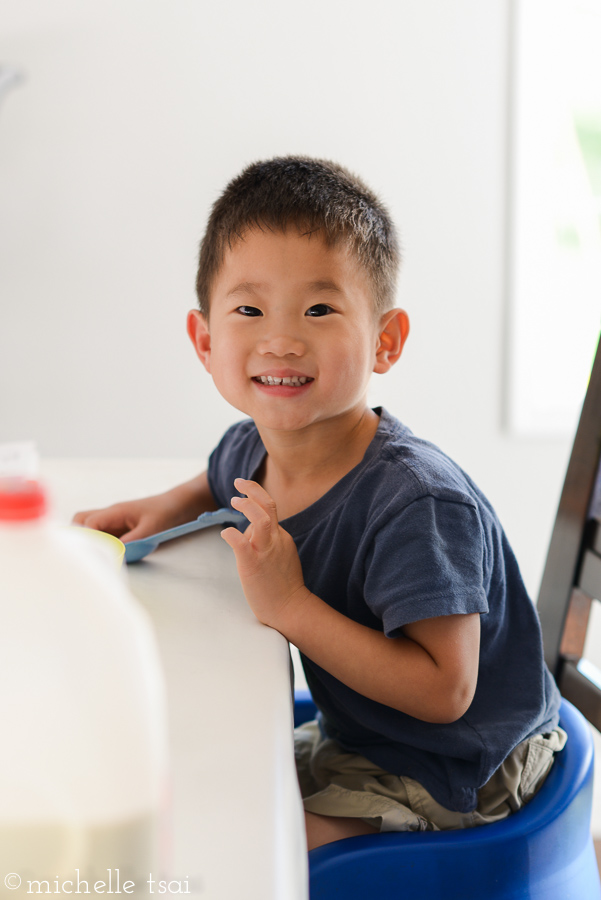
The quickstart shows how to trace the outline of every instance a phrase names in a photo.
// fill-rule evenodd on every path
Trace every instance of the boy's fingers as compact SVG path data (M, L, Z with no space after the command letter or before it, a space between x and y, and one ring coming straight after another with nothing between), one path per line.
M145 537L153 533L153 528L144 527L144 523L125 517L122 512L107 509L78 514L76 523L85 527L108 533L120 539L125 537L129 540Z
M233 497L231 501L232 505L246 516L255 531L256 535L259 539L267 539L271 531L274 524L268 512L258 503L249 497L243 498L237 497ZM277 519L275 524L277 528Z
M153 529L142 524L118 536L120 540L125 543L135 540L137 540L148 537L155 532Z
M88 528L99 530L101 530L98 523L100 522L98 515L93 511L88 512L83 512L74 517L73 522Z
M108 533L120 538L124 531L128 531L128 526L120 520L115 520L104 515L101 514L88 516L84 523L85 527L90 528Z
M72 519L72 523L94 529L100 530L99 523L103 524L106 518L102 513L102 511L95 510L79 511Z
M237 478L234 482L235 487L242 493L246 494L249 499L253 500L267 513L274 524L278 522L276 505L274 501L267 491L260 485L256 482L247 479Z
M249 542L236 527L231 526L221 531L221 536L234 552L238 561L250 560L253 554L253 552Z

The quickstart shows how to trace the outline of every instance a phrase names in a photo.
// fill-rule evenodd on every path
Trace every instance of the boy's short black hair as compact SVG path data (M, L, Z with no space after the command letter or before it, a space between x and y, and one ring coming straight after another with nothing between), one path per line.
M395 227L389 214L373 192L358 178L337 163L313 158L290 156L252 163L229 183L213 207L201 245L196 286L200 310L208 318L210 293L214 279L222 264L226 249L231 248L249 228L269 229L283 231L292 224L305 233L318 233L329 247L345 241L357 260L366 271L372 284L376 312L382 312L394 306L400 251Z

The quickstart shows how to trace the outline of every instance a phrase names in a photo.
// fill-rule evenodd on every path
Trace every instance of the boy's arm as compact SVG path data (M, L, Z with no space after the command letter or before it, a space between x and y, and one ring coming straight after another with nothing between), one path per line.
M282 622L287 638L312 660L358 693L419 719L432 723L450 723L460 718L471 705L476 686L478 669L480 626L479 614L443 616L419 621L403 628L404 636L390 639L379 632L355 622L330 607L309 591L303 602L290 607Z
M78 512L73 519L73 523L112 534L125 541L136 540L193 520L204 512L217 509L216 504L209 487L207 472L205 471L189 481L161 494L137 500L123 502L101 509Z
M256 483L237 479L236 488L248 496L232 498L232 504L246 515L250 523L244 535L232 527L221 533L235 552L238 570L247 599L259 621L277 629L309 658L358 693L427 722L448 723L460 718L470 705L475 691L478 671L480 628L479 614L456 615L427 619L405 626L402 637L390 639L380 632L357 623L333 609L305 587L300 562L293 539L278 523L275 505L267 493Z

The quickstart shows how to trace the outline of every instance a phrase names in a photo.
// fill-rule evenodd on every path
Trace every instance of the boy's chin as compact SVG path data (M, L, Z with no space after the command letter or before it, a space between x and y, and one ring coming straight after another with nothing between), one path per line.
M253 420L259 430L263 429L275 432L295 432L300 431L316 423L318 419L314 413L306 413L296 412L292 410L280 412L281 411L266 411L242 409L239 405L234 408L238 409Z

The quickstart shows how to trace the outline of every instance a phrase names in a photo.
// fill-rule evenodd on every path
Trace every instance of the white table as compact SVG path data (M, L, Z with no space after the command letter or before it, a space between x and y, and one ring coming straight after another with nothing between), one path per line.
M236 572L232 550L221 540L219 526L165 544L140 563L126 567L130 588L149 613L155 627L167 683L172 781L172 847L171 878L189 883L190 895L201 900L307 900L307 857L302 806L294 767L289 645L279 633L259 623L246 603ZM61 486L74 468L46 464L43 469L64 519L75 511L61 500ZM90 508L90 504L79 486L77 508ZM120 498L107 496L105 503Z

